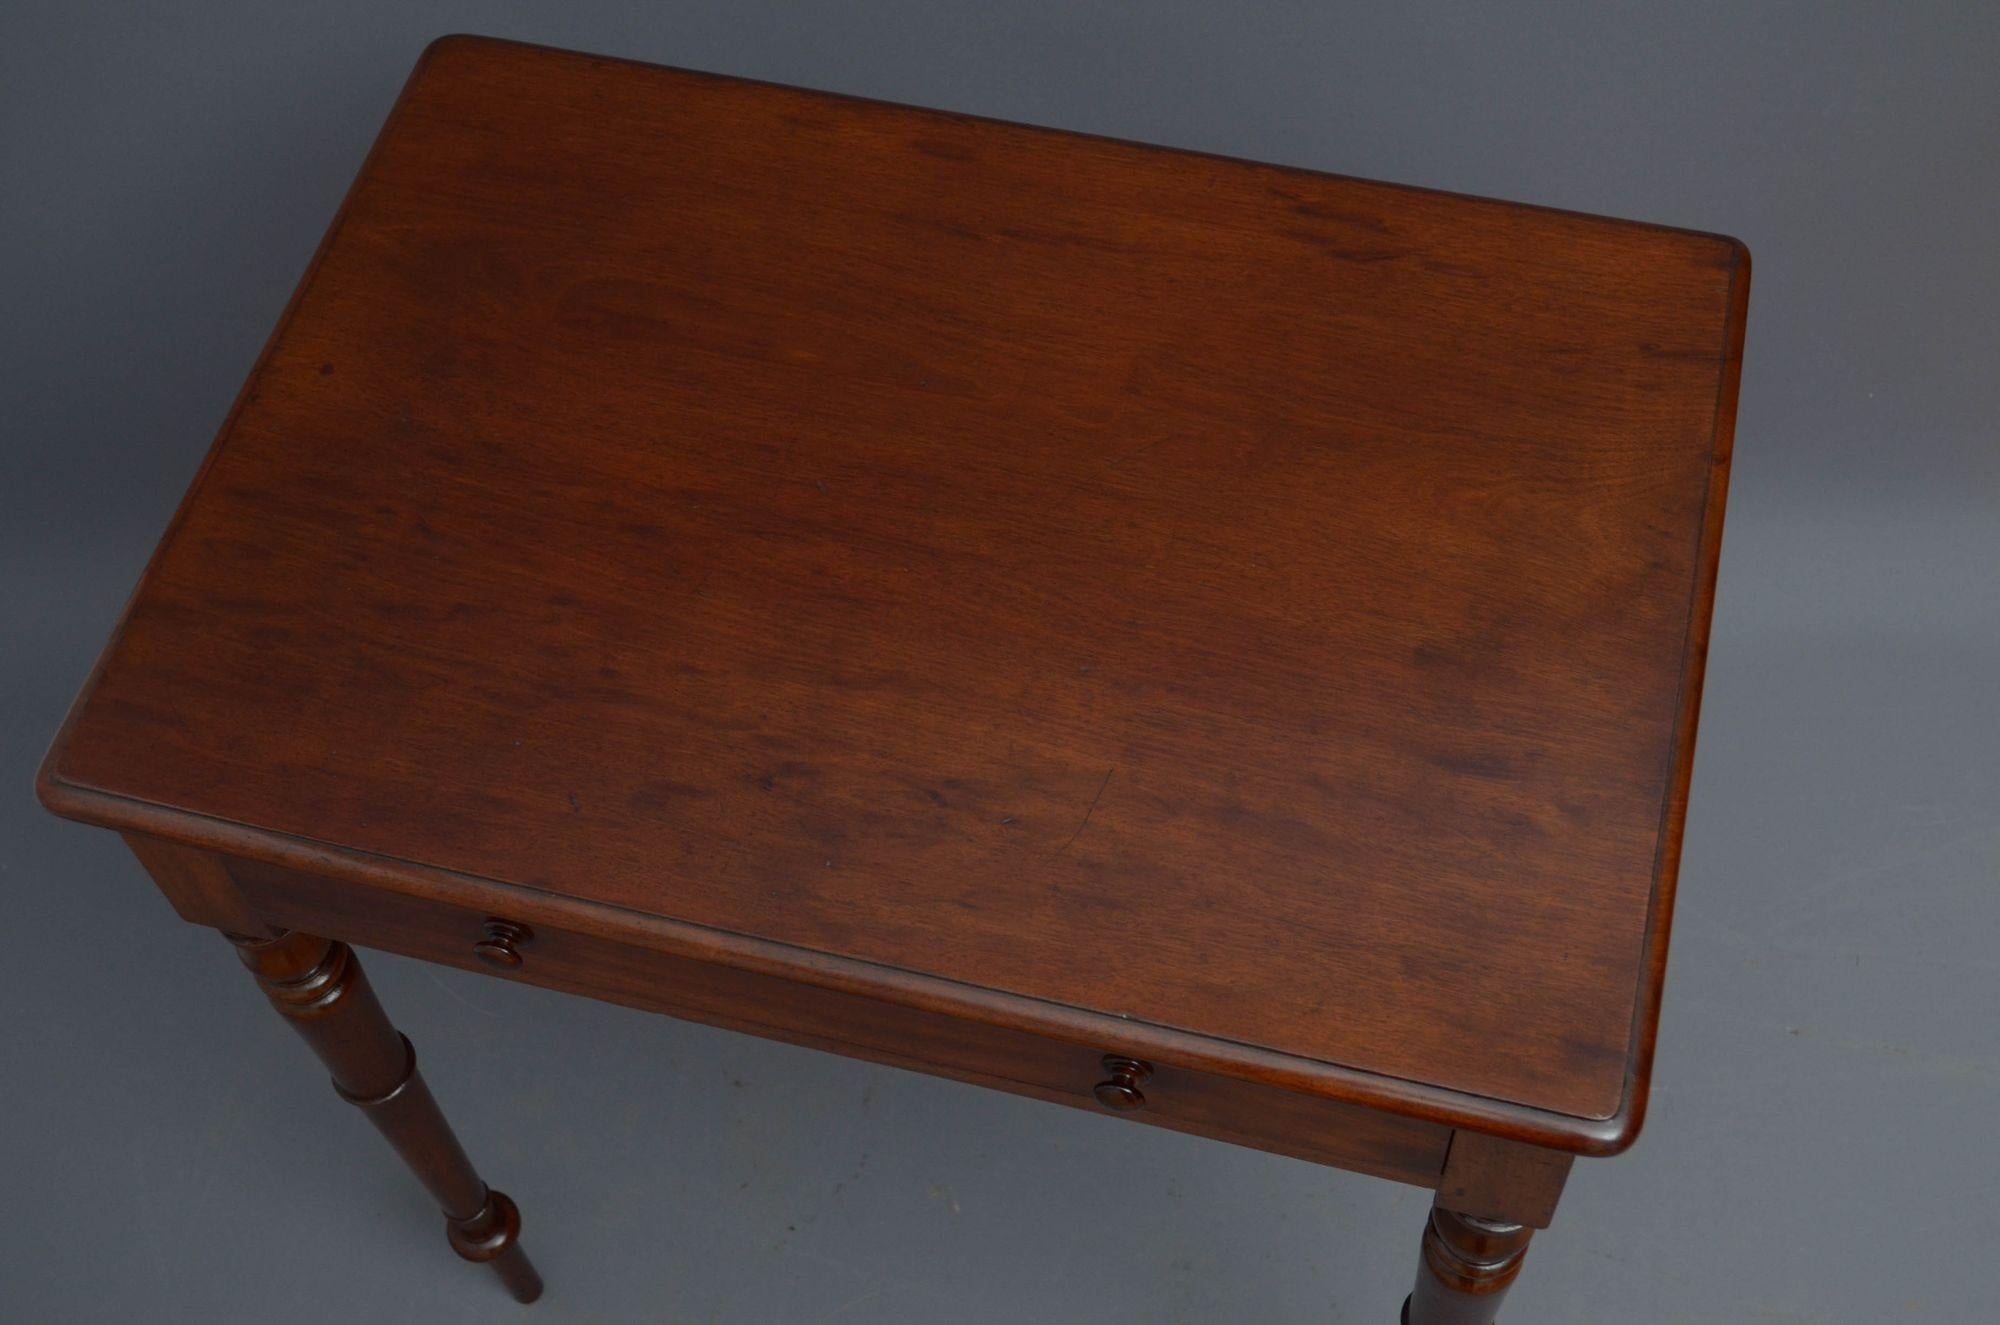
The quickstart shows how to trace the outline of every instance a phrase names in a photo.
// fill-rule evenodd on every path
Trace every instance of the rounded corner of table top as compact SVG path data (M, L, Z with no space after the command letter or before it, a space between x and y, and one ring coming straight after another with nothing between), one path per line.
M92 823L100 822L94 811L99 805L101 794L68 778L64 772L64 763L70 745L71 723L66 723L53 738L34 775L34 795L43 809L61 818Z
M48 812L62 818L76 818L80 802L75 788L61 779L56 769L56 759L52 754L38 766L32 785L37 802Z
M112 831L146 833L160 831L165 825L165 819L155 806L73 780L64 775L58 759L52 754L38 769L34 786L36 798L45 811L65 820Z

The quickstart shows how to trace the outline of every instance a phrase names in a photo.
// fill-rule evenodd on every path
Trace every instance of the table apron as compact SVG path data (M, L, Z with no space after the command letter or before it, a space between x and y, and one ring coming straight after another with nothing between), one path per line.
M624 940L576 932L530 907L504 917L532 928L518 967L499 973L474 955L490 916L475 909L236 857L216 857L249 908L266 925L308 931L363 946L965 1082L1430 1188L1437 1186L1451 1138L1450 1127L1148 1058L1143 1108L1111 1114L1098 1102L1093 1088L1107 1077L1102 1058L1130 1052L1115 1042L1081 1044L647 947L641 934Z

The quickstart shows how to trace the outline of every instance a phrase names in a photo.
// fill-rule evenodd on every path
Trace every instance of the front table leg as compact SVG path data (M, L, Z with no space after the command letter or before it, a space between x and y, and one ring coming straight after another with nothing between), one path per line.
M351 949L344 943L296 931L283 931L268 939L227 935L271 1002L328 1066L339 1096L362 1109L442 1206L449 1244L462 1258L491 1264L517 1302L528 1303L540 1296L543 1283L518 1244L520 1214L508 1196L484 1186L416 1069L413 1047L389 1022Z
M1496 1320L1505 1293L1519 1272L1532 1231L1523 1225L1465 1215L1442 1207L1433 1207L1423 1235L1415 1288L1403 1311L1404 1325L1489 1325Z

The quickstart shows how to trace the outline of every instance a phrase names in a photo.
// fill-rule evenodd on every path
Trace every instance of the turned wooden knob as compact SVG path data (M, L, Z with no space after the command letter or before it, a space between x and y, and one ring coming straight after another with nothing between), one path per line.
M1104 1068L1110 1074L1110 1078L1097 1084L1093 1092L1098 1102L1107 1108L1118 1111L1132 1111L1144 1107L1146 1100L1140 1087L1152 1074L1152 1066L1142 1061L1117 1055L1106 1054L1102 1060Z
M519 948L532 939L533 931L526 925L489 916L484 923L485 937L474 944L473 951L481 960L492 966L508 969L519 968L525 960Z

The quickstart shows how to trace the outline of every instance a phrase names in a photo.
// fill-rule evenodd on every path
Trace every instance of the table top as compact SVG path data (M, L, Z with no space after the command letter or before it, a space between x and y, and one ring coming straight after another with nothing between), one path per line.
M70 813L118 822L117 803L175 815L182 837L290 838L751 938L948 1002L959 993L1198 1037L1219 1056L1322 1067L1351 1093L1464 1095L1622 1143L1643 1110L1719 536L1748 270L1733 240L471 38L427 50L43 769L43 796Z

